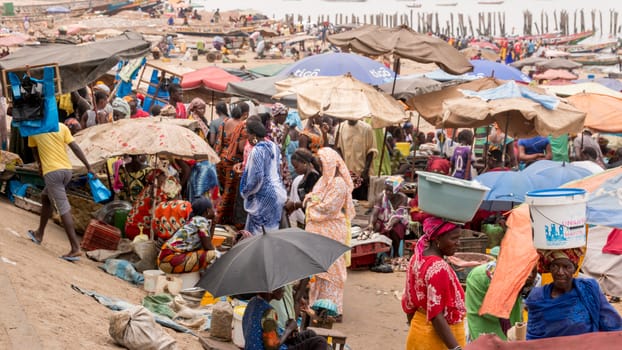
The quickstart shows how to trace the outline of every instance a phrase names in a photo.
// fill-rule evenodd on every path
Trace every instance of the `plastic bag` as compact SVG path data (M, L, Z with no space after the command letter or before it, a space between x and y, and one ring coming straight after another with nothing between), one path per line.
M152 270L157 269L156 261L159 253L159 249L155 241L151 240L144 241L140 240L136 240L132 243L134 251L139 258L137 262L134 263L134 267L135 267L137 271L142 272L146 270Z
M88 180L91 192L93 198L96 203L100 203L109 200L112 195L111 191L97 178L93 176L90 172L88 175Z
M137 306L126 310L114 313L110 318L109 333L115 342L130 350L174 350L178 349L175 339L166 333L161 327L157 325L151 313L144 306Z

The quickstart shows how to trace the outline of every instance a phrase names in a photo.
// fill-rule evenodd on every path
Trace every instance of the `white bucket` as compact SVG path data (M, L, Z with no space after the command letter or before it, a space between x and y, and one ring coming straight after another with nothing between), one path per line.
M233 313L232 326L232 342L238 347L243 349L245 346L245 341L243 331L243 326L242 322L244 313L247 305L239 305L234 307Z
M197 272L184 273L176 274L176 276L180 277L182 280L182 290L192 288L196 286L200 279L200 274L197 270Z
M143 272L144 278L144 290L148 292L155 292L157 284L158 276L160 276L164 275L164 272L160 270L146 270Z
M572 188L558 188L533 191L526 193L525 202L529 205L534 245L536 249L562 249L582 247L586 245L586 208L587 196L585 190Z

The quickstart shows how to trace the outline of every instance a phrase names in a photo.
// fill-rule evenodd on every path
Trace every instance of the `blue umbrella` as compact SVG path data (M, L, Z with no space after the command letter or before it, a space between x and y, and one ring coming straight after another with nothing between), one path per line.
M70 13L71 11L71 10L65 7L61 6L54 6L47 8L46 11L49 14L61 14Z
M378 85L394 81L395 73L381 63L360 55L348 53L327 53L323 54L310 56L302 59L281 71L278 76L287 76L292 75L297 77L318 76L340 76L349 73L358 80L373 85Z
M528 175L523 172L511 171L495 171L485 173L476 177L474 180L479 182L490 189L480 207L482 209L492 211L505 211L510 210L516 205L524 202L526 193L535 189L534 185L531 181Z
M536 189L556 188L566 183L592 175L593 173L585 168L576 166L565 162L558 162L547 160L540 160L530 165L521 172L525 173L530 179Z
M622 228L622 174L606 181L589 196L587 207L587 222L591 224L611 227Z
M524 74L519 70L509 65L501 63L485 60L470 60L470 62L474 68L472 72L465 74L468 75L482 77L492 77L503 80L513 80L528 83L532 80L528 76Z

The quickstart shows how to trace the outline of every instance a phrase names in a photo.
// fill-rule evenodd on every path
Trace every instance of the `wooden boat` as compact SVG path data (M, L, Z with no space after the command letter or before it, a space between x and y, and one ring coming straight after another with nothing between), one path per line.
M407 4L406 6L410 8L421 8L422 6L422 4L416 1L415 1L411 4Z
M603 43L593 44L577 45L568 47L564 50L572 54L585 53L594 53L617 47L618 43L616 40L611 42L607 42Z
M458 3L456 2L452 2L450 3L436 3L436 6L449 7L457 6Z
M551 33L540 35L523 36L509 37L498 37L494 38L494 42L499 43L505 41L514 41L518 40L527 41L532 40L535 42L540 41L544 44L553 45L574 45L583 40L593 35L594 33L592 30L573 34L565 35L560 34L562 33Z
M569 57L572 61L583 64L584 66L588 65L595 66L607 66L619 64L622 60L622 56L612 55L602 56L604 55L582 55L584 56L579 56Z
M478 4L485 5L500 5L504 3L504 1L487 1L483 0L485 1L478 1Z

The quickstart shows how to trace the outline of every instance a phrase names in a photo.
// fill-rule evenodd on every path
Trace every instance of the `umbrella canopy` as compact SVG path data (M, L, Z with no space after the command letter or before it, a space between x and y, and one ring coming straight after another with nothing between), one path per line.
M196 71L184 74L181 80L181 87L184 89L193 89L203 87L209 90L212 90L220 92L224 92L227 88L227 84L231 82L239 82L243 80L241 78L231 74L219 67L211 66Z
M610 89L617 91L622 91L622 81L612 78L599 78L595 79L579 79L572 82L577 83L585 83L592 82L600 84Z
M492 77L503 80L513 80L528 83L532 80L528 76L524 74L519 70L511 66L501 63L485 60L470 60L470 63L474 66L473 72L467 74L470 75L474 75L478 77Z
M121 60L127 60L144 56L150 52L150 43L144 40L140 34L127 32L118 37L80 45L65 45L59 44L24 48L0 59L0 68L13 70L28 66L49 65L57 63L62 77L61 84L63 92L75 91L87 85L106 73Z
M373 85L379 85L393 80L396 74L381 63L360 55L349 53L324 53L326 54L313 55L300 60L282 70L278 75L282 77L290 76L301 77L324 76L340 76L349 73L355 78L365 83Z
M587 223L595 225L601 225L611 227L622 228L622 204L619 193L622 186L622 175L618 175L610 179L605 182L593 192L589 196L587 207Z
M282 71L287 67L291 65L290 63L280 64L277 63L273 64L269 64L251 68L246 69L248 70L248 71L257 75L267 77L276 75Z
M357 80L349 75L338 77L322 77L292 78L276 83L277 90L281 92L273 97L277 98L293 94L297 96L298 112L303 119L316 115L326 115L345 120L358 120L370 117L372 127L379 128L399 124L408 119L403 106L389 95L379 92L371 86Z
M70 13L71 11L71 10L65 7L61 6L51 6L53 7L49 7L46 9L46 13L51 14L63 14Z
M443 106L443 101L454 98L464 97L461 90L470 90L477 91L484 90L496 87L502 84L504 82L491 78L483 78L457 85L450 86L438 91L433 92L418 96L415 98L410 99L406 102L408 106L416 110L426 121L435 126L439 124L442 120Z
M75 135L75 141L83 151L91 165L96 166L103 164L108 158L125 155L158 154L190 159L207 160L213 163L218 163L219 158L213 149L200 137L186 126L190 126L195 121L172 119L146 118L138 119L123 119L115 122L97 125L83 130ZM82 163L73 156L71 161L74 166L80 167Z
M559 162L547 160L541 160L535 162L523 170L522 172L530 178L536 189L556 188L569 182L584 178L594 174L590 170L563 162Z
M311 233L295 228L291 228L272 232L269 232L246 239L237 244L206 270L197 285L207 290L215 297L230 295L253 293L271 292L289 283L315 274L324 272L350 248L336 241L321 235Z
M585 93L593 93L597 94L606 95L618 98L622 98L622 93L608 88L600 84L592 82L588 82L586 83L582 83L566 85L549 85L551 86L541 85L540 87L551 93L553 93L559 96L564 97L571 96L576 94Z
M0 46L15 46L23 43L29 40L30 38L28 35L17 32L16 32L9 34L0 36Z
M344 50L348 50L367 55L376 56L394 54L401 58L405 58L422 63L435 63L444 71L454 74L462 74L472 70L472 66L464 56L456 49L440 38L419 33L404 25L391 28L380 27L375 25L367 25L352 30L335 34L328 36L328 41Z
M578 109L586 113L585 127L595 131L609 133L622 133L622 98L616 98L611 96L588 93L580 93L567 98L567 101Z
M428 78L412 76L406 77L401 76L395 83L395 89L393 89L394 85L393 82L385 83L377 87L386 93L391 94L393 91L393 97L402 100L407 100L415 96L441 90L442 84L434 80Z
M474 179L490 189L480 207L482 209L492 211L506 211L510 210L516 205L524 202L526 193L535 189L534 185L526 174L522 172L512 171L495 171L481 174Z
M270 77L260 78L253 80L229 83L226 88L225 92L234 95L247 97L263 103L274 103L272 96L277 93L275 83L286 79L285 77L277 75ZM289 107L296 108L297 104L296 96L294 95L280 97L280 102Z
M573 80L578 78L578 76L572 73L567 70L561 69L548 69L543 73L535 74L533 79L540 80L555 80L559 79L564 80Z
M504 130L508 129L508 134L514 137L530 137L538 135L550 135L559 136L566 133L577 133L581 131L585 118L585 114L567 103L551 96L539 94L528 88L511 81L505 84L489 90L473 91L463 90L462 94L468 97L450 99L443 102L443 117L441 122L442 126L451 128L487 126L495 122Z
M540 63L536 63L536 67L541 70L554 69L563 69L570 70L579 68L583 65L567 59L561 58L554 58Z
M526 66L534 66L540 63L544 63L548 60L546 58L538 57L534 55L535 56L532 56L522 60L516 61L509 65L518 69L521 69Z

